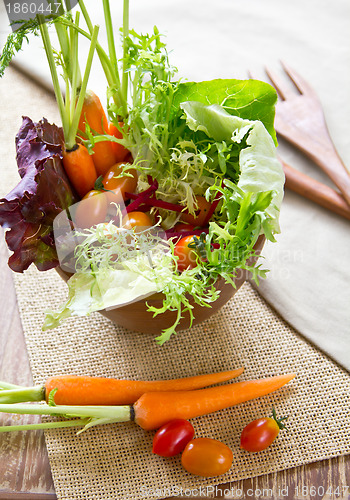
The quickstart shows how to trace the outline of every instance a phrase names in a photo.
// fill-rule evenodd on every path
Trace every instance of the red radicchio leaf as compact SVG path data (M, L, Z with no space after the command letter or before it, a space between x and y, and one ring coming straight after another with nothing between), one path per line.
M16 146L18 170L22 181L4 198L0 200L0 223L6 230L6 241L10 250L14 252L9 259L9 266L13 271L22 272L34 263L39 270L47 270L57 266L58 262L53 233L53 220L62 211L77 201L63 167L62 158L63 132L58 126L49 124L45 118L38 123L34 123L27 117L23 117L23 123L16 137Z

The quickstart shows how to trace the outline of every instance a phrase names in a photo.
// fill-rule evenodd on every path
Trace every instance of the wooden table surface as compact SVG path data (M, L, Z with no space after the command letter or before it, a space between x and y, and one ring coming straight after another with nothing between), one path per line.
M348 455L289 469L284 471L224 485L215 492L215 498L252 499L276 500L285 499L289 500L308 499L318 500L339 499L350 500L350 455ZM32 431L30 432L1 434L0 441L0 499L47 500L56 499L45 443L43 431ZM3 233L0 227L0 315L1 319L0 334L0 380L21 385L32 385L32 378L17 303L12 274L7 265L8 253ZM0 417L0 425L10 424L10 416L3 414ZM35 416L21 417L21 421L32 422L38 421L40 417ZM229 488L234 494L227 495Z

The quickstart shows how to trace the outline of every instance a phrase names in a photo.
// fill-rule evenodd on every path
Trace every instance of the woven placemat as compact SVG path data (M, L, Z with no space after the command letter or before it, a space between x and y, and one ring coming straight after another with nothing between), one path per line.
M35 383L43 383L49 375L70 373L112 377L150 379L180 377L244 366L246 370L239 380L245 380L292 372L298 375L290 384L274 394L193 421L197 436L210 437L224 441L234 452L234 464L228 473L217 478L203 479L188 474L182 469L179 458L163 459L150 453L154 432L145 432L132 423L101 426L77 436L72 429L46 431L46 440L53 478L58 498L77 500L163 498L178 494L182 490L197 492L200 488L269 473L314 461L350 453L348 411L350 400L350 376L303 339L280 318L247 282L221 311L203 324L178 334L162 347L157 345L152 336L128 332L96 313L87 318L73 318L54 331L41 332L45 308L56 308L66 297L67 287L54 270L42 274L32 267L22 275L14 275L19 306ZM7 89L7 100L1 102L2 116L7 116L9 127L1 132L2 151L6 151L1 168L1 194L5 194L17 181L13 147L5 148L19 127L21 114L29 114L35 121L44 115L50 120L57 120L57 112L51 97L11 69L0 84ZM273 404L279 414L288 415L289 432L282 432L271 448L258 454L250 454L239 449L239 437L243 426L253 419L270 413ZM25 89L20 102L16 102L16 91Z

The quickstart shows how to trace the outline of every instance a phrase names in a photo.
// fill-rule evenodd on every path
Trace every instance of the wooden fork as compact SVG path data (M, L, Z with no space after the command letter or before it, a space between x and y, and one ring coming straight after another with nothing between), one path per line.
M276 107L275 128L277 133L303 152L309 157L323 170L339 189L347 203L350 207L350 174L338 154L329 134L321 104L316 94L307 82L294 70L286 64L282 63L284 70L297 89L298 93L290 89L283 80L270 70L266 68L267 74L280 97Z

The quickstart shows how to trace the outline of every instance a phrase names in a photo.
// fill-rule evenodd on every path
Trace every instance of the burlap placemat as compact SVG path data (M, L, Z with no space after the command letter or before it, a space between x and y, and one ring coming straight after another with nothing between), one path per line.
M14 275L20 311L35 383L43 383L49 375L71 373L126 378L150 379L179 377L245 366L241 380L263 377L295 371L297 378L277 393L193 421L197 436L217 438L230 446L234 454L234 464L226 475L211 479L204 479L189 475L182 469L179 458L163 459L151 453L153 432L145 432L132 423L110 425L92 429L76 437L74 429L46 431L46 440L55 488L59 499L119 499L164 498L191 490L196 493L200 488L263 474L339 455L350 453L348 411L350 400L350 380L347 373L306 342L275 313L247 283L220 312L198 327L180 333L163 346L157 346L152 336L127 332L96 313L87 318L72 319L60 328L43 333L41 329L45 308L56 308L65 299L67 288L55 271L40 273L33 267L21 275ZM45 115L49 120L58 119L53 100L32 83L10 70L1 84L1 90L6 92L6 99L1 102L2 116L7 116L8 127L2 126L0 140L5 157L1 164L1 194L5 194L17 181L13 146L5 147L14 138L22 114L27 114L36 120ZM289 432L282 433L270 448L258 454L250 454L239 449L239 436L244 425L253 419L270 413L272 404L280 414L289 415ZM19 89L22 93L20 101L15 100Z

